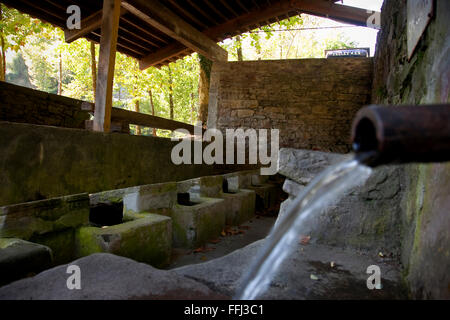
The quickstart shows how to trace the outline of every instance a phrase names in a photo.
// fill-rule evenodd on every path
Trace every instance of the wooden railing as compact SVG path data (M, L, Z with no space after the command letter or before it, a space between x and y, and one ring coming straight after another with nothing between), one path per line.
M140 126L173 131L180 129L184 129L193 135L195 126L190 124L141 113L135 112L113 107L111 114L111 131L129 132L129 125L131 124ZM81 109L93 113L94 113L95 109L94 103L87 102L83 102ZM92 121L88 121L86 125L86 129L92 129Z

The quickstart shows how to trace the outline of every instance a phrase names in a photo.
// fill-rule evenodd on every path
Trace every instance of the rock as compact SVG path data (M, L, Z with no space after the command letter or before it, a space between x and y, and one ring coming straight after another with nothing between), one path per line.
M393 166L388 167L380 167L374 170L371 176L364 185L351 188L341 197L317 214L305 221L302 227L302 233L312 235L313 241L321 244L345 247L351 247L357 249L371 250L372 254L381 251L386 252L399 257L401 248L400 240L401 210L401 200L402 196L401 183L401 168ZM290 197L282 203L276 224L278 224L280 220L286 213L290 203L303 189L301 184L287 179L283 187ZM308 171L308 167L304 167L303 172Z
M289 196L290 197L296 197L305 187L305 186L293 181L289 179L286 179L283 185L283 191L287 193Z
M159 270L145 264L136 262L130 259L109 254L99 253L77 260L67 265L62 265L39 274L35 277L21 280L0 288L0 300L106 300L149 299L187 299L225 299L226 297L210 290L207 286L182 276L172 271ZM70 275L67 271L69 265L77 265L81 272L81 290L69 290L66 284Z
M296 300L305 299L406 299L406 293L402 284L398 267L394 264L381 259L374 255L365 255L359 252L352 250L339 249L334 247L311 244L304 246L298 244L282 264L266 291L256 298L259 299L272 299L276 300L289 299ZM200 264L187 266L172 270L177 274L203 283L216 292L228 296L233 296L241 282L241 276L246 272L252 260L262 245L264 240L260 240L242 249L236 251L224 257ZM378 265L381 270L381 276L382 290L368 290L366 281L369 276L366 272L369 265ZM315 275L319 280L311 280L311 274ZM335 266L329 266L332 260Z
M50 267L52 263L52 253L51 249L45 246L14 238L9 238L5 239L0 239L0 286L22 278L28 275L38 273Z
M278 173L279 173L302 185L305 185L310 182L313 178L327 167L344 159L349 157L349 155L338 154L307 150L285 148L281 148L279 153L278 168Z

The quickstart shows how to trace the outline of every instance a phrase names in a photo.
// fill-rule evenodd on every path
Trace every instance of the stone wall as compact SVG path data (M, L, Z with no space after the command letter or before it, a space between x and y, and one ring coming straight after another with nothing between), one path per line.
M372 59L360 58L346 58L342 59L313 59L266 61L255 61L215 63L212 70L208 126L222 129L231 128L271 128L280 129L280 147L312 149L345 153L350 150L349 140L352 119L359 108L370 102L372 78Z
M171 181L178 181L222 172L219 166L197 165L174 165L171 160L172 147L178 143L165 138L137 136L115 133L106 134L84 130L5 122L0 122L0 206L80 193L91 193L140 185Z
M446 0L436 0L435 15L418 45L417 50L409 62L407 55L407 24L406 1L384 0L381 19L382 29L379 33L374 65L373 102L383 104L425 104L450 103L450 30L447 25L450 18L450 2ZM439 164L401 166L400 170L402 181L403 196L399 205L402 209L398 228L401 232L401 258L405 272L405 279L409 286L413 297L420 298L450 298L450 217L450 162Z
M6 121L63 127L72 128L85 128L85 120L90 118L89 113L81 110L82 101L35 90L15 85L0 81L0 121Z

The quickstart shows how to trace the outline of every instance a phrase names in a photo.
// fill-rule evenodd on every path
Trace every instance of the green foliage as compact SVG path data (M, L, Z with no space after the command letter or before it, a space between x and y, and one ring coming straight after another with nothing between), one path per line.
M242 46L243 56L249 60L270 59L316 58L323 58L325 50L331 49L355 47L357 44L344 37L342 33L335 30L329 30L327 36L319 38L317 32L313 30L300 30L300 29L320 27L323 21L319 18L303 14L301 15L292 17L273 24L262 27L223 42L222 46L229 52L230 60L238 60L237 53L237 48Z
M30 81L30 77L28 68L22 55L20 51L19 53L15 55L11 63L8 64L7 68L9 72L6 75L6 81L13 83L17 85L24 86L32 89L32 85Z

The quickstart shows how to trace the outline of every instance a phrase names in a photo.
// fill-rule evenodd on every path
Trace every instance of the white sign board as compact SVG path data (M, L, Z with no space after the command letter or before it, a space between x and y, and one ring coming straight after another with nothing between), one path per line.
M408 56L409 61L414 53L416 47L419 42L421 37L433 16L434 9L433 6L433 0L407 0L407 34Z

